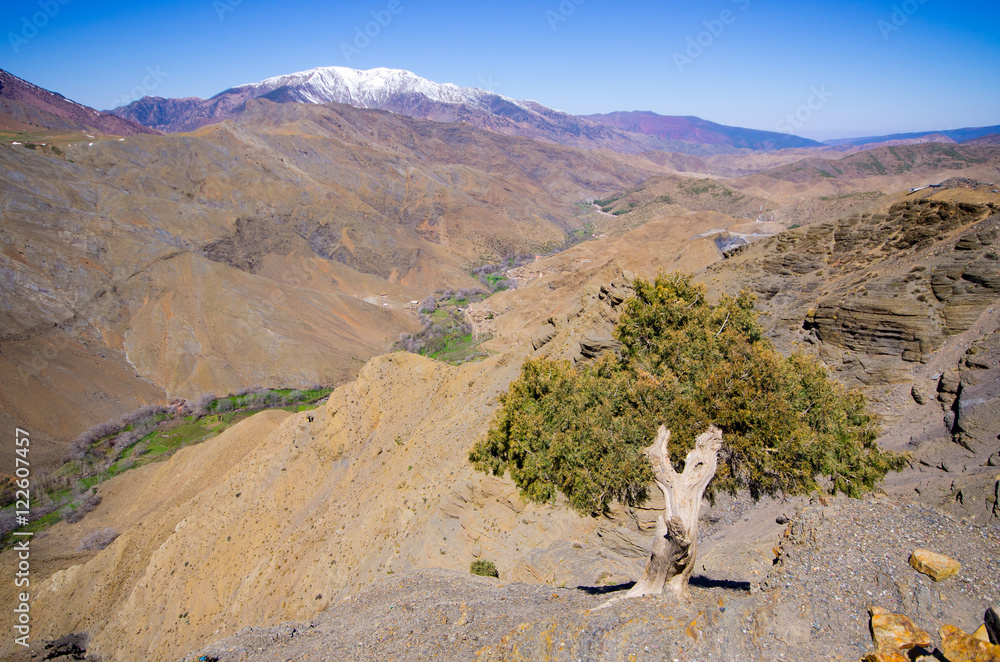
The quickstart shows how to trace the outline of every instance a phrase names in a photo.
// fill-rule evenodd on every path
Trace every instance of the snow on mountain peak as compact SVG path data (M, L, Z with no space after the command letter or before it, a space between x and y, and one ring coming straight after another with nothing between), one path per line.
M463 104L485 108L489 100L500 97L523 108L525 103L480 89L462 87L449 83L435 83L406 70L383 68L360 70L338 66L330 66L269 78L259 82L235 87L233 91L247 93L254 97L262 96L280 88L287 88L298 101L312 103L323 103L338 102L366 108L380 108L389 98L404 94L418 94L436 102L452 104Z

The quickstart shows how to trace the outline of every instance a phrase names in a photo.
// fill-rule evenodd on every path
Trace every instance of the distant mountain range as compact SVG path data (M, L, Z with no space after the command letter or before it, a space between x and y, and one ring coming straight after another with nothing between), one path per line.
M585 148L606 148L626 153L656 150L708 155L746 149L754 150L822 146L817 142L786 134L724 126L694 117L665 117L650 113L618 113L613 115L580 117L554 110L534 101L517 100L486 90L433 82L403 70L380 68L364 71L341 67L323 67L227 89L209 99L192 98L176 99L148 97L111 111L124 118L168 132L191 131L208 124L239 116L245 110L248 99L265 99L279 103L342 103L361 108L385 110L415 118L446 122L466 122L491 131Z
M154 130L113 114L101 112L70 100L61 95L44 89L0 69L0 129L10 131L81 131L114 135L129 135L159 133Z
M822 143L790 134L742 128L722 125L693 116L664 116L648 111L620 111L607 114L583 115L582 118L631 132L652 135L669 140L714 145L724 145L755 150L772 150L797 147L821 147Z
M728 126L691 116L665 116L649 111L628 111L576 116L549 108L535 101L518 100L487 90L430 81L409 71L385 68L359 70L343 67L322 67L229 88L208 99L147 97L104 113L80 104L0 70L0 130L15 131L35 130L96 132L115 135L185 132L244 115L249 100L259 99L277 103L344 104L363 109L383 110L413 118L439 122L462 122L497 133L588 149L607 149L626 154L661 151L706 157L745 150L770 151L792 148L815 148L847 152L862 146L915 144L924 142L996 144L1000 125L831 140L822 143L790 134Z
M923 138L927 142L953 142L960 143L977 139L994 134L1000 134L1000 125L981 127L970 127L951 130L945 130L892 134L888 135L841 139L825 141L824 144L832 146L851 145L857 146L876 143L883 143L901 141L918 141Z

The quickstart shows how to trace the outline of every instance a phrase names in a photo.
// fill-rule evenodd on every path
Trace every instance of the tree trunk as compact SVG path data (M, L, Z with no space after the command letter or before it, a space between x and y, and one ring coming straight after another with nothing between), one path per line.
M697 527L702 497L717 468L717 455L722 443L722 432L713 426L697 437L695 447L687 456L683 473L678 474L671 464L668 447L670 433L661 425L656 441L646 452L653 466L655 481L665 497L665 512L657 521L650 560L640 581L627 593L626 597L662 594L665 586L679 598L688 598L688 581L693 571L697 544Z

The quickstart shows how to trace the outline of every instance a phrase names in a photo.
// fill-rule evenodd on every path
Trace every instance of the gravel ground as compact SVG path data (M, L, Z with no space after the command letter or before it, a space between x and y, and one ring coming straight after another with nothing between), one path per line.
M385 579L326 611L313 622L270 628L252 628L183 658L193 662L203 656L223 662L426 660L668 660L856 660L873 649L868 629L867 607L873 604L908 616L933 635L946 622L971 632L980 624L987 606L1000 604L1000 538L996 529L980 528L923 505L883 496L866 500L830 499L804 506L773 544L779 558L759 587L751 582L695 575L690 603L677 604L664 597L617 601L602 610L609 598L622 595L621 587L561 589L543 585L516 584L441 570L427 570ZM937 583L908 566L909 553L918 546L945 554L963 563L959 576ZM735 567L726 576L740 575Z

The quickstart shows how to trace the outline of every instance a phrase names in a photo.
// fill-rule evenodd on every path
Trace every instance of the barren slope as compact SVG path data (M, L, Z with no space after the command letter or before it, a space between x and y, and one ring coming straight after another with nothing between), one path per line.
M552 605L535 589L513 587L510 597L525 609L524 628L506 624L500 594L455 580L413 575L412 614L439 611L459 628L462 606L440 595L462 593L471 629L421 628L417 616L372 613L398 574L435 567L465 573L474 558L494 559L504 580L561 586L619 584L639 576L644 559L652 510L616 511L611 518L582 518L560 507L523 504L510 481L473 473L465 453L487 427L497 399L529 354L584 360L582 344L608 336L628 287L623 268L648 276L665 267L702 268L721 256L713 240L698 235L724 217L705 211L649 223L623 237L588 243L523 268L525 287L490 298L468 313L498 336L487 345L496 354L483 362L453 367L404 353L374 358L319 411L296 414L262 413L208 442L181 451L169 461L125 474L100 486L103 503L78 524L61 523L33 541L33 570L38 592L32 611L38 638L87 631L90 651L111 660L170 660L245 628L320 618L317 633L333 633L325 649L348 659L376 659L385 645L430 646L429 634L482 636L481 659L508 659L516 649L529 658L615 654L693 651L704 657L769 659L765 644L794 657L799 651L858 650L867 636L863 623L865 592L878 585L880 602L892 608L917 610L924 618L947 619L969 629L979 608L994 597L989 552L996 535L896 500L884 505L850 504L828 514L834 522L855 523L871 517L880 527L847 525L831 530L820 510L802 515L792 539L777 546L789 570L769 573L782 528L774 523L775 514L791 513L802 501L748 509L738 501L707 515L701 569L712 592L698 593L701 607L721 600L729 610L710 617L644 600L592 613L598 599L577 593L558 595ZM919 580L904 576L905 589L892 582L904 569L908 544L928 544L960 557L972 581L951 587L946 600L929 604ZM928 474L917 462L892 487L901 495L944 506L948 483L988 476L974 467ZM704 274L717 293L760 268L745 258L757 252L764 266L775 247L805 229L751 246ZM236 638L207 653L250 647L264 659L297 655L308 642L285 628ZM943 265L951 259L942 244L978 235L985 209L966 211L931 255ZM84 534L109 525L123 534L103 552L75 552ZM997 525L980 493L969 490L963 511L981 526ZM372 619L417 633L381 640L373 635ZM577 631L565 649L545 643L552 627ZM982 329L995 339L995 316L953 336L966 342ZM859 256L858 271L874 282L886 265ZM864 551L878 548L878 558L891 558L889 569L864 562ZM958 376L973 389L982 369L969 366ZM906 419L888 418L889 439L907 429ZM942 350L929 347L929 361L950 359L948 340ZM789 295L802 296L803 283L785 275ZM348 653L336 647L355 635L362 649ZM493 609L500 609L496 628L481 630ZM772 322L778 342L788 345L790 335ZM880 402L884 410L897 405L893 390ZM759 584L765 591L747 600L745 589ZM721 274L742 264L744 269L728 281ZM830 576L810 571L818 563L828 564ZM949 457L960 457L962 448L950 441ZM351 624L364 621L366 635L356 635ZM764 309L776 318L778 296ZM436 643L446 652L468 644ZM820 347L836 348L836 340L820 338ZM850 605L834 605L834 594Z
M521 360L531 351L530 333L557 315L561 333L543 349L578 357L580 337L608 334L617 302L601 292L610 280L623 287L622 266L652 273L658 264L698 269L721 256L711 239L689 239L719 220L709 213L649 224L636 234L615 240L585 244L537 264L546 274L483 303L496 307L497 338L489 344L496 356L457 368L401 352L374 359L363 368L358 380L338 389L323 409L300 415L263 413L205 443L183 450L167 462L131 472L101 485L102 505L79 524L60 524L33 541L34 571L43 591L33 615L40 638L87 630L106 660L173 659L207 639L233 634L243 626L307 618L389 572L431 567L465 570L473 557L496 559L505 577L535 582L595 584L612 576L623 582L641 569L645 531L652 519L644 509L609 519L582 518L567 510L522 504L510 482L474 473L466 460L467 447L486 429L498 395L518 373ZM76 553L81 537L103 526L113 526L123 535L102 553Z
M571 202L633 184L660 167L644 159L587 152L488 133L467 126L418 122L383 112L259 101L251 103L240 124L219 124L191 136L140 136L72 145L59 153L0 146L3 224L0 228L0 332L3 378L18 386L5 415L23 410L30 398L65 403L65 417L28 417L39 435L66 441L84 428L163 394L186 397L209 391L227 392L250 384L305 386L318 382L337 384L354 375L364 359L387 349L402 334L418 327L406 304L438 288L475 286L469 268L521 253L542 252L564 243L567 231L579 227ZM85 387L102 405L77 396L79 379L56 367L71 364L80 369L93 363L99 372L121 378L92 381ZM87 359L82 364L48 338L55 324Z

